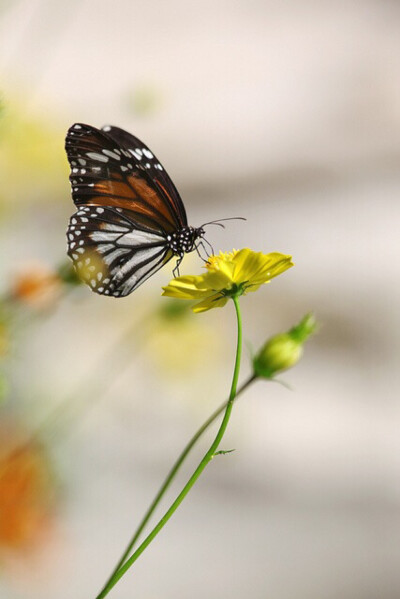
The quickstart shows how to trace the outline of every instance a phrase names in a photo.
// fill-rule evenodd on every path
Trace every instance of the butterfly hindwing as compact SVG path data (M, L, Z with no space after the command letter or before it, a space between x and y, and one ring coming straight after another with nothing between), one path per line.
M72 259L80 276L95 292L106 295L124 296L129 294L171 258L173 254L166 244L163 236L143 228L133 227L129 218L121 210L108 207L81 206L75 214L71 217L67 235L68 239L68 253Z

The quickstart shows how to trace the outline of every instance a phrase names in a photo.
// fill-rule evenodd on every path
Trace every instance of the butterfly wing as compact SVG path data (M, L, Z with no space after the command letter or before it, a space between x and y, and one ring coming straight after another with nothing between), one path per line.
M131 152L105 133L87 125L75 124L69 129L66 139L66 149L71 168L70 178L73 198L78 210L71 218L68 230L68 252L81 276L97 293L116 296L124 296L130 293L172 258L173 254L167 242L168 235L182 227L182 214L177 210L176 197L170 195L175 188L166 188L161 179L154 176L154 169L163 173L157 166L158 160L151 164L151 169ZM142 144L142 152L146 149Z
M128 295L173 257L173 253L166 244L164 237L150 230L133 224L122 210L109 207L89 206L81 206L71 218L68 230L68 253L73 260L78 274L96 293L118 297Z
M186 212L183 203L175 186L168 174L157 158L143 142L131 134L118 127L107 125L101 130L117 144L133 155L140 166L144 167L144 171L154 183L158 189L162 191L172 205L173 209L179 220L179 230L188 225Z

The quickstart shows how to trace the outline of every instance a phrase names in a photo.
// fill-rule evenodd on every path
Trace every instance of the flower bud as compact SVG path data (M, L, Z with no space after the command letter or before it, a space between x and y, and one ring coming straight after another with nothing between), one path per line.
M297 363L301 357L303 352L303 345L307 338L316 330L316 322L313 314L308 314L295 326L286 333L276 335L267 341L253 360L254 375L266 378L271 378L278 372L289 369Z

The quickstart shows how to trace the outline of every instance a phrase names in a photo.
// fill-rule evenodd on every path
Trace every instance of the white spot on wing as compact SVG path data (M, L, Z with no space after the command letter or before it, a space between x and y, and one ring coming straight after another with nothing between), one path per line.
M115 233L104 231L94 231L90 233L90 238L94 241L98 243L109 243L117 240L122 235L119 233Z
M102 162L108 162L109 158L106 156L102 154L100 154L96 152L89 152L85 155L91 159Z
M120 156L116 153L112 151L105 149L103 149L102 152L104 154L107 156L108 156L117 160L120 160Z
M142 155L140 154L138 150L131 149L129 150L134 157L138 160L140 160L142 159Z
M165 238L161 236L156 234L138 230L134 230L122 236L119 241L120 244L127 245L134 247L146 244L150 245L151 244L165 244Z
M125 233L129 231L130 230L126 227L113 224L109 223L104 223L102 226L102 231L120 232Z

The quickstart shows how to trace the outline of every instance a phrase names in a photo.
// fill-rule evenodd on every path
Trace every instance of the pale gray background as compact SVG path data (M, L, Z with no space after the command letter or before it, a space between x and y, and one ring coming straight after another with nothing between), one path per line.
M224 445L238 451L213 462L174 518L109 597L117 599L237 598L260 599L396 599L400 594L399 377L398 361L400 138L400 5L394 1L294 1L281 3L255 0L155 1L69 1L22 0L3 2L0 17L0 85L5 101L18 98L23 114L45 117L63 133L73 121L120 124L144 139L167 167L185 201L191 225L236 214L247 216L247 223L231 223L225 231L210 229L209 237L216 249L242 247L293 254L296 267L242 303L247 338L255 348L270 334L288 327L311 309L323 324L300 365L284 377L295 390L259 382L237 406ZM1 599L93 599L180 448L228 390L233 358L233 310L229 308L196 317L195 325L221 331L221 341L211 334L192 374L165 376L146 348L139 354L134 340L131 366L116 378L108 393L64 441L51 449L61 483L56 532L40 559L4 570L0 588ZM171 274L168 267L127 300L116 303L83 290L33 327L12 365L13 399L19 411L35 422L80 381L115 338L156 298ZM72 210L66 171L59 197L30 206L1 224L3 281L24 257L61 261L64 255L66 222ZM132 99L149 90L155 99L152 113L143 115L132 109ZM200 263L188 258L182 272L198 272Z

